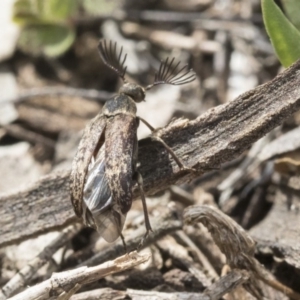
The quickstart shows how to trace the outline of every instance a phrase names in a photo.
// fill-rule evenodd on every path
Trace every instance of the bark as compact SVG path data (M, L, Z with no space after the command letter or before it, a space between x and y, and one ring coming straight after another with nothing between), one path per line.
M162 129L158 133L183 161L189 167L197 168L197 172L180 171L174 162L160 144L148 138L139 142L139 151L140 171L144 178L144 186L146 194L150 195L164 189L173 184L190 180L199 176L212 168L218 168L225 162L232 160L275 127L279 125L289 116L300 108L300 60L273 80L248 92L243 94L235 100L210 110L193 121L179 119ZM40 233L61 228L76 220L71 205L69 194L69 171L47 176L25 191L0 197L0 246L17 242L30 236L34 236ZM136 191L135 196L139 195Z

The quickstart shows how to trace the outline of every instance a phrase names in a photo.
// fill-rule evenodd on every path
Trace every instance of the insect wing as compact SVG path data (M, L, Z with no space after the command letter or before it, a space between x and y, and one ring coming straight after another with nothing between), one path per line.
M98 153L95 161L93 156L89 166L89 170L86 177L86 182L84 188L83 200L88 208L93 214L102 210L111 203L111 199L112 199L110 190L107 181L105 174L105 160L104 145Z
M122 214L126 214L130 208L132 203L132 186L133 188L132 178L135 171L137 155L137 138L136 134L137 130L137 119L131 115L119 114L112 119L108 119L105 136L106 141L105 146L106 168L106 174L112 195L113 198L120 206Z
M82 203L83 196L83 192L86 176L89 166L91 159L97 148L101 146L99 143L101 142L101 136L104 136L104 132L106 124L105 118L102 114L98 114L86 127L82 138L79 145L77 152L73 161L71 174L70 179L71 199L74 210L77 216L81 217L83 212Z
M111 193L105 173L105 147L103 144L97 155L96 160L92 158L86 180L83 199L86 207L83 217L86 224L95 228L104 239L108 242L112 242L118 238L123 228L126 216L119 211L119 207L113 199Z
M108 209L94 215L94 220L97 227L97 230L101 236L102 237L108 242L114 242L120 235L122 231L125 222L126 216L126 214L121 213L120 209L119 211L119 205L114 208Z

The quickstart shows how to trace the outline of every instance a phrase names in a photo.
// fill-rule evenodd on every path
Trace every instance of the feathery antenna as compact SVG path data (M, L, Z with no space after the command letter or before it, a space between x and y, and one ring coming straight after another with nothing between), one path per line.
M188 83L196 79L196 74L191 70L193 69L188 69L187 65L182 66L184 67L179 68L180 62L176 64L174 64L175 57L170 60L170 62L168 57L165 62L161 62L158 72L155 75L155 79L153 84L146 87L146 91L157 85L162 84L180 85Z
M104 64L110 68L114 71L125 81L125 75L127 67L128 66L124 66L127 56L127 54L123 54L123 48L122 46L120 50L118 55L117 52L117 42L113 43L112 41L101 40L98 46L99 51L101 59L103 60Z

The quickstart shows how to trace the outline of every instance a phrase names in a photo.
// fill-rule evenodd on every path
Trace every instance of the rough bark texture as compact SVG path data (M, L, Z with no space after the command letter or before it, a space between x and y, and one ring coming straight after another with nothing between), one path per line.
M233 101L210 110L193 121L183 120L178 120L161 130L159 134L184 162L187 166L197 168L198 173L179 172L175 163L159 143L146 139L139 142L139 160L141 164L140 170L144 178L145 192L149 195L166 188L171 184L180 181L186 181L200 175L209 169L218 167L223 163L231 160L248 148L251 144L282 123L284 119L300 108L300 60L273 80L242 95ZM33 186L22 192L0 197L0 245L10 244L40 233L62 227L75 220L69 197L69 186L68 182L69 172L46 176Z
M77 220L71 205L69 193L69 178L70 172L67 171L46 176L24 191L1 197L0 202L0 245L4 245L23 240L30 236L34 236L42 232L60 229Z

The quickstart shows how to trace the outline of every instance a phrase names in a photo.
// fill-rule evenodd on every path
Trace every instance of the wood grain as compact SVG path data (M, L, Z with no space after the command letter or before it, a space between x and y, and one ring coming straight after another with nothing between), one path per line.
M204 173L209 169L219 167L225 162L229 161L236 157L253 143L280 124L289 116L300 108L300 61L298 61L271 81L248 92L243 94L235 100L210 110L193 121L183 120L178 120L160 130L159 134L183 161L188 166L197 168L198 173L179 172L178 168L166 152L162 146L148 138L139 142L139 160L141 165L140 170L144 178L145 192L150 195L175 183L190 180ZM61 228L76 220L71 205L69 195L69 171L46 176L25 191L0 197L0 246L15 243L40 233Z

